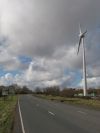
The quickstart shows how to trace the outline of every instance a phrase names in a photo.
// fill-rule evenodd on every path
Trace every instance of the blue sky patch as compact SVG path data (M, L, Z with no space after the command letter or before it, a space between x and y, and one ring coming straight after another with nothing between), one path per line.
M26 56L22 55L24 56L19 56L18 59L19 59L21 63L26 64L31 62L32 60L30 57Z

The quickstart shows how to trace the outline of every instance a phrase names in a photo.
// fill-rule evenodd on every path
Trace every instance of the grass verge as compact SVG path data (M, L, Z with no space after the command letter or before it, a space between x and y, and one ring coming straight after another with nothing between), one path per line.
M13 122L14 118L14 114L17 101L17 96L10 96L5 100L5 102L3 98L0 98L0 133L11 133L12 132L13 124L14 120Z
M75 98L70 98L58 96L46 95L42 95L38 94L40 95L35 95L35 96L45 99L54 101L61 102L68 104L77 105L84 107L86 107L97 110L100 110L100 100L89 99Z

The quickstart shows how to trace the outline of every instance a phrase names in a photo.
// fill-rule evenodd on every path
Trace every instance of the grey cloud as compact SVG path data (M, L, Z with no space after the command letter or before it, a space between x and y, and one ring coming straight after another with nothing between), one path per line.
M56 51L60 44L61 45L71 46L68 44L74 44L76 40L77 43L78 36L77 38L78 30L78 25L80 21L85 26L91 30L97 25L97 21L99 23L100 19L99 8L99 4L100 4L99 0L94 1L86 0L61 0L50 0L52 1L46 0L41 1L39 0L33 0L27 1L29 0L24 0L18 1L14 0L7 4L4 11L2 8L2 14L1 12L2 20L2 25L1 23L3 33L8 35L14 42L16 44L12 44L10 47L11 50L16 49L16 51L15 52L28 54L32 56L34 55L39 56L46 56L51 55ZM17 43L21 42L19 47L18 48ZM5 19L6 15L8 15L9 16ZM3 7L6 4L4 3ZM6 1L8 0L3 0Z
M40 64L36 64L33 66L33 70L38 73L44 71L49 73L51 77L48 78L48 80L52 80L57 79L54 77L58 77L63 75L63 70L65 69L74 70L82 70L82 50L80 47L80 52L78 56L76 54L76 48L77 50L76 44L78 41L78 35L79 31L78 29L79 21L82 25L83 30L88 29L88 32L86 40L86 49L87 63L88 69L92 69L94 65L96 70L93 74L91 70L89 75L96 76L99 70L99 66L100 62L99 59L100 57L99 50L100 52L99 45L100 40L99 37L100 32L97 30L100 25L100 0L43 0L10 0L12 1L6 0L2 0L4 1L0 1L0 26L1 28L0 33L1 37L6 36L8 40L6 48L9 58L6 59L6 62L0 62L5 66L12 69L12 64L16 63L12 58L21 55L25 55L31 57L34 62L34 58L38 58L37 63L39 62ZM29 66L22 66L17 59L17 65L14 66L22 69L23 67L27 68ZM41 60L45 60L42 66ZM58 68L57 72L54 71ZM52 69L53 71L54 74L52 74Z

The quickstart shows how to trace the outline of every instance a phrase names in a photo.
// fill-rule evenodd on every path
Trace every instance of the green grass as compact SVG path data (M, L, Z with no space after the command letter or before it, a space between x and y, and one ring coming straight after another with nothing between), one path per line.
M14 112L17 100L17 97L15 96L11 96L13 97L9 96L4 102L4 99L2 98L0 98L0 133L11 133L12 131L11 132L13 125Z
M100 100L87 99L77 98L70 98L58 96L54 96L48 95L49 96L43 95L36 95L36 96L49 100L61 102L68 104L77 105L90 108L98 110L100 110Z

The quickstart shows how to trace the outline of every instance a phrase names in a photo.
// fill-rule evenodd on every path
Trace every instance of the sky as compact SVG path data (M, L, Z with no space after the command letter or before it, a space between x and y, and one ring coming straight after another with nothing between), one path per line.
M87 73L88 87L96 86L100 86L100 0L40 0L0 0L0 85L4 85L17 84L21 86L26 85L31 89L38 87L42 87L58 85L62 87L82 87L83 83L82 72L82 47L80 47L80 51L77 56L77 50L79 38L79 24L80 22L83 31L87 30L88 32L85 39L86 57L87 69Z

